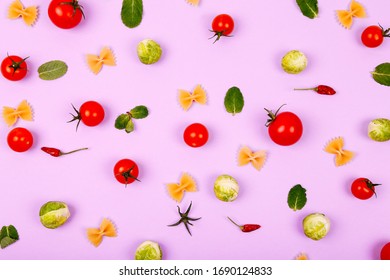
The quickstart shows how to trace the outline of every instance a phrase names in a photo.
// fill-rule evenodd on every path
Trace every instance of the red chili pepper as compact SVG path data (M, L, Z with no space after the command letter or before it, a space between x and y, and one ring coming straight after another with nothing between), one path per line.
M83 150L87 150L89 148L83 148L75 150L68 152L63 152L56 148L44 147L42 147L41 150L45 152L54 157L58 157L60 156L69 154Z
M249 224L239 225L234 222L231 218L227 217L233 224L240 228L242 232L249 232L254 231L260 228L261 226L257 224Z
M317 87L311 88L293 89L296 90L313 90L317 92L318 94L327 95L333 95L337 92L334 89L328 86L324 85L318 85Z

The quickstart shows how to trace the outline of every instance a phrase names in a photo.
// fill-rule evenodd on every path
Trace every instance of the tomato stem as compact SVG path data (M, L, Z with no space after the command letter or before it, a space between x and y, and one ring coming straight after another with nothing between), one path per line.
M378 22L379 27L382 29L382 33L383 37L390 37L389 31L390 33L390 28L386 29L384 29Z
M13 71L12 75L14 75L17 70L20 69L26 69L22 67L21 68L21 64L25 62L29 57L30 56L26 57L25 58L18 62L14 61L9 55L7 52L7 57L11 60L12 64L13 65L7 66L13 69Z
M81 119L82 119L79 111L75 108L73 104L71 104L77 115L73 115L71 112L70 115L74 118L66 123L69 123L77 120L78 121L76 127L76 132L77 132Z
M141 181L136 177L131 174L131 172L135 167L135 165L133 165L130 169L126 171L121 173L120 175L124 177L126 182L125 185L126 188L128 184L128 179L133 179L139 182Z
M60 5L71 5L73 8L73 12L72 17L74 17L76 13L77 10L80 10L81 13L84 19L85 19L85 15L83 11L83 6L78 3L78 0L73 0L69 1L65 1L60 3Z
M287 104L284 104L280 106L274 114L272 111L265 108L264 108L268 114L269 119L267 121L265 125L267 127L269 127L274 120L276 119L277 115L282 107L286 105Z
M216 36L218 37L214 40L213 44L219 40L222 36L227 37L234 37L231 35L226 35L222 34L227 30L220 31L216 31L210 30L209 31L214 33L214 35L213 36L208 39L210 39L214 38Z
M374 194L377 199L377 195L375 191L375 186L378 186L382 184L375 184L371 182L371 181L367 179L368 180L365 180L366 183L368 187Z

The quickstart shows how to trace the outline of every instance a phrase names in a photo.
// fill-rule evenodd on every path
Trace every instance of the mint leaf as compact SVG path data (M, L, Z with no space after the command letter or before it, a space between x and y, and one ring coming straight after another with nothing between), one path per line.
M131 111L130 109L130 113L134 119L142 119L148 116L149 113L147 107L142 105L141 105L134 107Z
M143 1L141 0L123 0L121 12L121 18L124 25L130 28L132 28L136 27L140 24L142 20L143 10Z
M318 15L318 1L316 0L296 0L297 3L303 15L311 19L313 19L317 17Z
M371 72L373 79L378 83L385 86L390 86L390 63L381 63L383 64L378 65L373 72Z
M227 112L232 114L234 115L241 112L243 108L244 104L244 99L242 94L239 88L237 87L231 87L227 92L224 100L224 104Z
M307 201L306 193L306 189L305 189L299 184L291 188L288 194L288 200L287 198L288 205L291 209L295 211L297 210L301 210L305 205Z
M0 245L1 249L3 249L19 240L19 235L16 229L13 225L8 225L10 226L3 226L0 232Z
M68 69L68 67L65 62L58 60L53 60L55 61L50 61L41 65L38 69L39 77L44 80L54 80L59 78L65 75Z

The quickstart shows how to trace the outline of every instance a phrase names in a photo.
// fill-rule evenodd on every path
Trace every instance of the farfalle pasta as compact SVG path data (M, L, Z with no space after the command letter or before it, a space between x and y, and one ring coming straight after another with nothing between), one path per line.
M180 183L171 183L167 184L167 187L168 193L171 197L173 199L178 202L179 202L183 199L184 193L185 192L195 192L197 191L197 187L195 182L193 178L187 173L183 173L180 179Z
M350 151L346 150L344 150L344 141L342 137L338 137L334 139L333 139L327 143L324 149L327 152L335 155L335 165L337 166L341 166L346 164L351 161L354 156L354 153Z
M201 0L186 0L187 3L194 6L198 6L200 1Z
M336 11L338 20L342 26L348 29L350 29L352 25L354 16L355 17L359 18L363 18L366 17L366 13L364 8L360 3L353 0L352 0L350 5L349 10L338 10Z
M20 17L21 17L24 22L29 26L32 26L36 21L38 17L38 7L36 6L32 6L25 8L24 7L20 0L14 0L10 5L8 11L8 18L11 19L16 19Z
M88 54L86 57L87 63L89 68L94 74L98 74L101 70L103 66L104 65L111 66L115 66L116 62L115 57L113 52L110 48L106 47L104 47L101 51L99 56L97 55Z
M20 118L27 121L32 121L33 119L33 112L31 107L26 100L24 100L18 105L17 109L5 106L3 108L3 118L5 122L8 126L11 126L15 124L19 118Z
M99 228L88 228L87 231L87 237L90 242L96 247L100 245L102 241L104 236L109 237L116 237L117 235L117 231L115 226L112 221L106 218L104 218Z
M263 151L252 152L252 151L249 147L245 146L239 150L238 155L237 161L239 166L243 166L248 164L251 163L254 168L258 170L259 170L264 166L267 156L267 155L266 151L261 150Z
M207 103L207 96L205 91L202 87L201 85L196 85L196 86L192 93L188 91L184 90L179 90L179 95L178 97L180 106L186 111L192 106L193 102L195 102L203 105Z

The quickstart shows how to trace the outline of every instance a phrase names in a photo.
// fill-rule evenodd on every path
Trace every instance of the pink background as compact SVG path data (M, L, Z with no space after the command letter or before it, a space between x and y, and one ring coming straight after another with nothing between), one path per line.
M19 121L16 125L28 128L34 135L34 146L27 152L18 154L9 149L6 138L10 128L0 121L1 188L0 203L0 225L14 224L20 233L20 241L0 251L0 259L133 259L136 247L145 240L160 242L165 259L291 259L300 252L306 252L311 259L378 259L381 246L390 240L389 143L374 142L367 137L367 125L373 119L381 117L390 118L389 110L390 98L389 88L378 84L371 78L370 72L379 64L388 61L390 44L387 40L378 49L368 49L361 44L360 35L366 26L379 23L388 28L390 1L362 1L369 17L355 20L351 30L345 30L336 21L335 10L347 8L350 1L319 1L320 16L312 21L302 15L294 0L284 1L213 1L203 0L198 8L187 5L184 0L144 0L144 15L141 26L130 30L122 24L120 17L121 0L79 0L85 8L86 20L73 30L61 30L52 24L47 15L48 0L23 0L24 5L40 5L40 18L32 29L19 20L8 20L6 14L10 0L0 3L0 56L5 57L7 53L28 57L29 72L25 81L11 82L0 77L0 106L16 106L26 98L35 111L33 122ZM266 114L263 108L275 109L286 102L283 110L297 113L304 125L304 133L298 144L282 148L271 141L265 128ZM196 179L199 192L186 194L180 205L183 210L193 201L191 216L202 217L192 229L193 237L189 236L184 227L166 227L178 219L176 204L167 194L165 184L178 181L182 172L188 172ZM97 127L87 127L81 124L76 134L74 124L65 123L70 119L71 103L78 107L87 100L97 100L105 109L107 118ZM41 226L38 213L41 205L50 200L64 201L70 206L71 217L66 224L54 231ZM324 239L315 242L304 235L301 225L304 216L314 212L325 213L331 219L331 230ZM236 178L241 188L238 199L231 203L220 202L213 194L214 179L221 174L229 174ZM114 120L121 113L141 103L151 110L148 118L136 121L136 131L130 134L114 129ZM140 167L140 181L125 188L114 179L112 169L116 162L123 158L132 158ZM356 158L346 166L334 167L333 156L322 151L326 142L337 135L345 138L345 148L356 152ZM85 54L98 54L103 45L114 49L117 60L117 67L105 67L97 77L89 71L85 62ZM86 232L87 227L98 227L103 217L110 217L118 226L118 238L104 238L100 247L96 248L87 241ZM237 152L241 145L248 145L253 150L267 150L269 158L260 173L250 166L238 167L236 161ZM224 38L214 44L209 39L212 18L221 13L231 14L236 24L233 38ZM192 122L201 122L209 128L210 140L203 148L194 149L187 146L182 139L183 129ZM157 64L147 66L138 61L136 50L137 42L150 37L161 44L164 54ZM187 113L177 103L177 89L192 90L199 82L206 89L209 102L205 107L195 103ZM299 75L286 74L280 67L281 56L293 49L302 50L308 57L308 68ZM365 177L383 185L377 188L378 197L362 202L350 194L350 182L359 177ZM40 80L37 73L38 66L53 59L65 60L69 67L68 74L54 82ZM243 112L233 117L224 110L223 99L230 86L238 86L246 97ZM287 205L287 194L291 187L299 183L307 189L308 202L301 211L293 212ZM335 96L321 96L311 92L293 92L294 87L310 87L319 84L327 84L338 90ZM57 147L65 151L88 146L90 150L60 158L52 158L40 150L41 146ZM227 220L226 215L241 223L259 223L263 228L248 234L242 233Z

